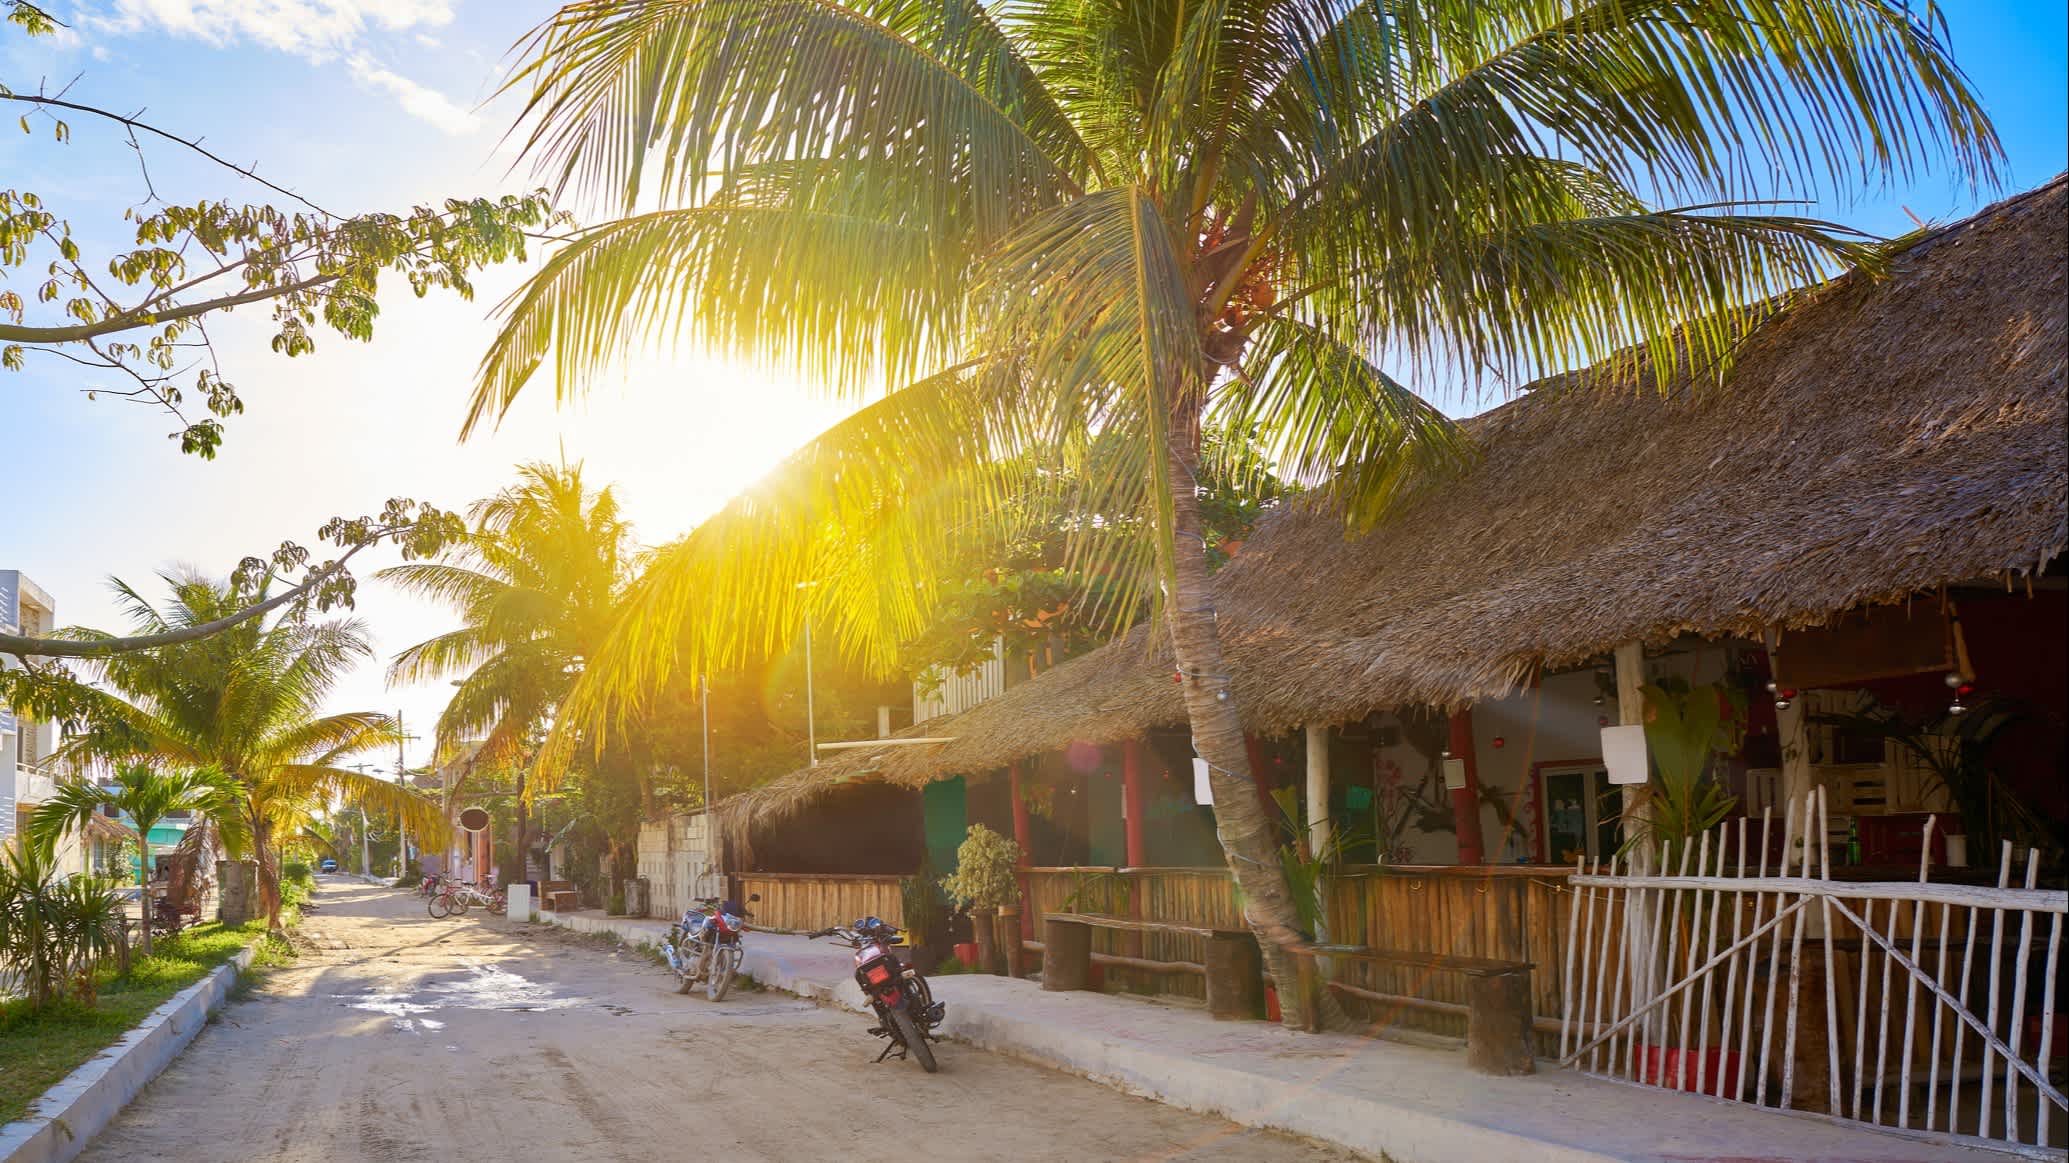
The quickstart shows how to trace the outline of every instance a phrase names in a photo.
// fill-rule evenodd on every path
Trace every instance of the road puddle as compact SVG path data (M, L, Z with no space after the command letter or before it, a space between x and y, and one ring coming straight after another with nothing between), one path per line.
M453 1009L518 1012L534 1012L594 1006L599 1004L586 997L555 994L553 988L494 965L476 962L466 964L464 975L456 979L430 981L411 992L373 992L332 996L341 1006L387 1015L393 1029L408 1033L443 1030L445 1022L422 1015ZM623 1009L604 1004L606 1010Z

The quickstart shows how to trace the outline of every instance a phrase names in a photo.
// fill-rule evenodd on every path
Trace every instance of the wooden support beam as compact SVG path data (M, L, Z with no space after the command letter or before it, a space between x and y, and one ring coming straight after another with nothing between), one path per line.
M1644 655L1642 643L1633 641L1619 645L1614 652L1614 671L1618 708L1618 724L1625 726L1643 724ZM1650 819L1649 784L1631 784L1623 786L1622 834L1626 840L1645 833L1645 828ZM1637 858L1642 862L1646 857L1641 851Z
M1306 817L1312 851L1325 851L1330 843L1332 831L1329 755L1329 727L1310 725L1305 728L1305 744L1307 806Z

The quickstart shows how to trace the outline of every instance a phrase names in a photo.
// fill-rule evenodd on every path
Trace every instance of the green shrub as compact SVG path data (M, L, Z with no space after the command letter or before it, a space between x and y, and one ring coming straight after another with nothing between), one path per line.
M0 860L0 966L18 976L19 988L36 1008L71 997L91 1004L96 990L96 969L105 960L123 952L122 907L114 892L114 882L86 876L57 881L51 851L36 843L19 843L8 846Z
M310 865L304 862L296 861L283 863L281 877L284 883L308 884L313 883L314 873Z
M958 958L952 955L938 962L929 976L955 975L969 973L971 969Z
M1016 870L1022 853L1017 843L1000 835L982 824L972 824L958 850L957 872L941 880L942 889L961 906L981 910L991 910L1018 903L1020 894Z

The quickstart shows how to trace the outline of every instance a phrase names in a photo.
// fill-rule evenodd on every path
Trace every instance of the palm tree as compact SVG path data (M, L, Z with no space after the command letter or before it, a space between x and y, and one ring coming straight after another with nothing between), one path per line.
M261 904L270 928L280 928L279 841L296 836L340 803L354 803L402 818L428 836L444 824L437 804L407 787L382 781L342 765L352 754L396 741L395 720L374 712L319 713L328 693L344 671L372 651L357 620L251 619L200 640L95 662L99 685L78 684L68 695L86 725L63 749L65 754L143 763L160 769L220 771L235 787L237 832L248 836L258 866ZM113 583L137 632L156 633L206 623L265 595L186 572L164 577L172 598L161 610L120 580ZM102 630L74 630L79 638L108 637Z
M517 770L517 855L522 862L528 841L527 782L534 743L561 703L585 660L602 644L622 592L631 555L631 534L612 489L589 490L578 466L520 465L519 482L471 506L472 532L436 561L410 563L382 570L376 576L453 608L463 620L460 627L402 650L388 668L390 683L412 683L465 674L436 724L436 748L441 755L452 755L463 740L481 738L474 763L507 766Z
M716 667L798 624L806 603L863 658L887 665L900 638L923 624L943 554L998 514L1012 482L994 469L1030 447L1081 459L1098 434L1125 434L1130 455L1092 487L1087 511L1143 513L1138 553L1181 673L1196 752L1210 764L1220 836L1275 975L1287 982L1302 934L1256 797L1197 537L1200 431L1217 420L1252 426L1288 477L1332 488L1355 526L1472 456L1465 440L1397 377L1493 387L1639 349L1662 387L1684 366L1722 375L1737 340L1774 297L1877 254L1860 235L1756 205L1903 174L1942 158L1970 180L1995 180L2002 150L1931 13L1891 0L1042 0L990 5L974 0L590 0L565 6L530 36L509 85L529 94L518 132L525 152L562 188L622 216L578 233L513 296L474 393L469 428L497 417L543 366L569 395L635 345L686 339L788 365L849 398L892 387L664 555L569 710L620 714L680 668Z
M106 787L80 778L60 785L55 796L37 808L29 823L29 835L34 843L53 848L67 831L84 830L97 812L110 807L126 816L136 835L140 855L137 877L143 911L141 942L145 955L152 951L151 907L146 892L152 856L149 831L173 812L199 812L216 820L219 830L228 825L229 848L240 849L244 838L237 786L218 771L200 769L159 771L139 762L119 767Z

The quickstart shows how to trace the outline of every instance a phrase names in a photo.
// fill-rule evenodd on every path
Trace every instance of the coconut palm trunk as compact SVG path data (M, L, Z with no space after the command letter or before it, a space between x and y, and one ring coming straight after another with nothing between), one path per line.
M281 921L282 898L274 840L274 825L261 815L254 819L252 827L253 844L252 848L259 891L260 911L265 915L269 932L280 931L283 927Z
M1172 538L1167 623L1195 753L1208 764L1217 837L1244 903L1245 920L1256 932L1267 969L1276 984L1284 1023L1309 1030L1343 1023L1343 1014L1313 982L1312 960L1293 953L1312 937L1301 930L1297 909L1278 856L1278 828L1265 812L1250 762L1240 706L1222 649L1203 545L1196 483L1198 468L1198 413L1180 406L1172 424L1171 486Z
M140 944L144 955L149 956L153 950L153 903L149 894L149 877L151 866L151 850L147 826L139 825L136 829L139 846L139 864L136 878L139 890L138 898L140 909Z

